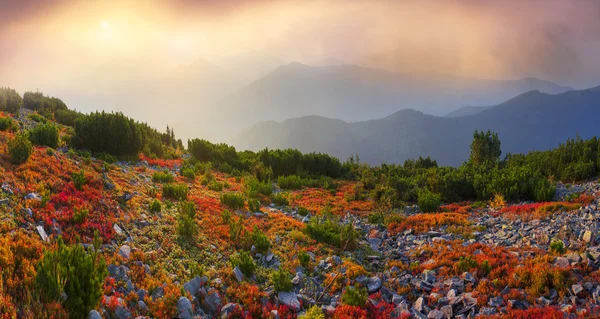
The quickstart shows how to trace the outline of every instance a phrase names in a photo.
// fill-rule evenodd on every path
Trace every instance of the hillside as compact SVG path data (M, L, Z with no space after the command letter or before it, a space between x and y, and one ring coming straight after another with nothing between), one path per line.
M243 127L267 120L281 121L291 118L314 115L350 121L361 121L383 117L403 108L410 108L432 114L443 115L455 108L465 105L492 105L528 91L537 90L548 93L561 93L570 89L553 83L531 78L504 81L467 78L438 74L403 74L382 70L365 68L353 65L310 66L298 63L290 63L275 70L271 73L224 98L218 103L215 112L230 125Z
M496 131L502 141L503 150L508 153L520 153L551 148L577 134L583 138L587 138L600 134L594 119L600 117L600 86L592 89L572 91L559 94L549 94L533 91L521 95L474 115L458 117L438 117L411 110L403 110L381 119L358 122L346 122L324 118L307 117L288 120L280 123L258 124L249 128L237 136L233 143L237 148L257 150L265 147L274 148L297 148L305 152L315 151L328 153L343 159L357 153L362 159L371 164L388 163L401 163L406 159L431 156L444 165L458 165L467 159L469 150L468 146L475 129Z
M449 117L456 117L473 115L481 112L485 110L490 108L492 106L464 106L449 113L444 116Z
M194 138L185 150L169 129L165 134L118 113L81 114L68 109L59 99L28 91L22 99L15 90L0 88L0 108L15 114L0 112L0 314L8 318L220 318L433 318L473 316L561 318L568 311L594 316L599 312L594 308L600 288L595 276L600 268L600 238L597 234L599 182L581 182L566 186L554 183L555 177L572 180L590 179L600 171L598 139L580 140L534 156L514 157L500 164L498 135L483 132L473 135L472 162L459 169L438 166L433 159L421 159L398 166L372 167L355 162L343 163L325 154L307 154L292 150L265 150L257 153L239 152L228 146ZM375 130L384 121L401 124L409 132L440 118L405 109L382 120L364 122L364 130ZM334 127L342 134L349 123L314 116L286 122L287 126L306 133ZM535 99L540 93L532 92L511 102ZM599 90L569 94L584 97ZM572 309L558 306L570 302Z

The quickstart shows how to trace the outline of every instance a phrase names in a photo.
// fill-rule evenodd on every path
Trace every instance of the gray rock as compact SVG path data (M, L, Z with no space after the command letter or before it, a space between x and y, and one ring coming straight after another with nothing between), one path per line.
M41 201L42 199L42 198L39 194L35 193L30 193L24 196L26 197L23 197L27 200L34 200Z
M179 318L191 318L193 314L193 310L192 305L190 301L187 297L180 297L177 303L177 310L179 314Z
M429 319L442 319L446 317L445 313L439 310L433 309L435 310L430 311L427 317Z
M360 275L355 278L355 281L361 285L366 286L369 281L369 278L363 275Z
M200 289L206 282L207 281L202 279L205 277L202 278L198 276L196 276L196 277L189 281L184 284L184 289L192 296L196 296L196 295Z
M220 296L216 290L213 290L209 292L205 298L204 303L204 307L208 312L213 313L213 314L217 312L221 306L222 302Z
M493 297L492 299L491 297L488 303L491 307L499 307L503 305L504 303L504 301L502 297Z
M144 314L148 313L149 309L145 302L141 300L137 303L138 310L139 310L141 314Z
M225 319L230 317L229 316L229 315L234 312L237 307L239 307L239 305L235 303L228 303L222 307L221 312L221 317Z
M380 277L375 276L369 278L367 284L368 293L373 293L378 291L382 287L383 283Z
M44 242L48 242L49 238L43 227L44 226L36 226L36 229L39 235Z
M7 198L2 198L4 199L0 199L0 205L8 205L10 202L11 201Z
M240 269L236 266L233 271L235 277L238 282L242 282L244 278L244 276Z
M587 243L588 243L592 242L594 238L592 231L588 230L586 230L583 234L581 239Z
M419 297L413 304L412 308L417 311L420 312L422 312L423 311L425 306L425 302L423 297Z
M113 229L117 235L124 236L125 234L124 232L119 225L115 224L113 225Z
M462 274L463 279L468 282L473 283L475 283L477 281L475 277L470 273L468 272L466 272Z
M445 305L440 308L443 313L445 314L446 318L452 318L453 316L453 307L450 305Z
M129 259L131 253L131 249L130 246L126 245L124 245L120 247L119 251L119 255L126 259Z
M555 263L554 261L554 266L557 267L569 267L570 265L570 263L568 259L564 257L557 257Z
M291 309L292 311L297 312L300 310L300 303L298 299L296 294L292 292L279 292L278 294L278 298L281 303Z
M583 285L578 284L574 284L573 286L572 284L572 288L571 286L574 295L578 295L585 289L581 286Z
M131 317L131 313L127 309L120 305L116 307L115 312L115 318L118 319L130 319Z
M102 319L102 317L98 311L94 310L90 311L88 315L88 319Z

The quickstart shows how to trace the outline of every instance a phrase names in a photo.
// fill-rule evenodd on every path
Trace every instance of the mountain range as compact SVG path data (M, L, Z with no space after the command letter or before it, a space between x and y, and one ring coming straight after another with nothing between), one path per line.
M497 132L502 143L502 150L506 153L513 153L549 149L577 135L585 139L600 134L600 128L597 121L600 116L600 87L583 90L573 90L558 94L543 93L537 90L524 93L495 106L490 107L475 114L456 117L436 116L410 109L405 109L383 118L365 121L351 122L317 116L300 117L279 122L271 121L259 123L248 128L234 138L231 143L241 149L258 150L264 148L296 148L304 152L326 152L343 160L354 154L358 154L362 161L372 164L387 163L401 163L407 159L430 156L435 159L442 165L459 165L468 158L470 144L475 130L490 130Z

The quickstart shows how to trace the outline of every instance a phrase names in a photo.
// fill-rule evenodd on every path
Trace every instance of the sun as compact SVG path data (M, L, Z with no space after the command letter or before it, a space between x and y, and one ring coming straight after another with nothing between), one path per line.
M103 21L100 22L100 27L103 29L108 29L109 25L108 22L103 20Z

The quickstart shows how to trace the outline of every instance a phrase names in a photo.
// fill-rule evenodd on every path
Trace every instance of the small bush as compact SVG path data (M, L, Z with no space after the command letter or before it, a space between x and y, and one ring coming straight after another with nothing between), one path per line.
M323 312L319 306L315 305L307 309L306 313L298 317L298 319L325 319L325 316Z
M57 123L68 126L74 126L77 119L77 118L81 116L81 113L77 112L77 111L65 109L64 110L60 109L62 110L58 110L54 113L54 117Z
M54 155L55 151L54 153L54 149L50 148L47 148L46 151L46 155L50 156Z
M40 115L35 113L31 113L28 117L30 119L38 123L47 123L47 119L44 117Z
M221 216L223 224L229 224L233 216L231 211L230 211L226 209L222 211Z
M18 112L21 107L22 103L22 98L16 90L6 87L0 87L0 111L5 111L14 114Z
M251 235L251 239L253 244L255 247L257 252L263 254L267 253L270 247L270 242L268 238L259 228L255 226Z
M259 212L261 207L261 204L259 200L257 199L249 199L248 202L248 206L250 211L253 212Z
M73 215L73 221L75 224L79 224L83 222L87 217L89 214L89 210L87 209L76 209L75 207Z
M304 230L311 238L319 242L326 243L337 247L341 249L350 249L356 246L358 235L352 224L341 224L332 216L326 216L322 218L312 218Z
M222 191L224 186L223 183L219 182L215 180L208 182L208 189L214 191L218 192Z
M244 179L245 190L246 194L249 198L254 198L259 195L269 196L272 192L272 188L271 184L267 181L268 182L260 182L257 178L253 177L248 177Z
M195 203L191 202L180 202L178 209L178 221L177 232L181 239L188 241L192 241L196 237L197 233L197 225L195 220L196 210Z
M367 296L368 296L366 288L356 288L349 286L345 290L342 296L342 303L348 305L358 307L364 307L367 301Z
M155 199L150 203L149 208L150 212L157 213L161 211L161 204L159 200Z
M290 278L291 276L289 272L282 267L280 267L277 271L273 272L271 276L271 281L274 286L275 291L278 292L288 292L292 290L293 289L293 285Z
M190 167L185 167L187 168L183 168L181 172L182 176L183 176L193 181L195 178L196 177L194 169Z
M27 161L31 155L33 151L33 147L26 134L19 134L8 143L8 150L10 155L10 159L11 163L15 164L19 164L23 163Z
M493 208L498 209L502 208L506 206L506 202L503 195L499 194L497 194L493 197L495 198L490 202L490 206Z
M83 170L78 171L80 172L73 172L71 178L75 188L80 191L81 191L83 187L87 182L87 178L86 180L85 174Z
M168 171L164 171L162 172L155 172L152 176L152 181L156 183L172 183L174 180L174 176Z
M50 123L46 124L38 125L28 132L29 139L33 144L42 145L54 148L58 147L59 137L59 132L58 128L54 125Z
M304 251L300 251L298 254L298 257L300 264L303 268L307 268L311 259L309 254Z
M224 193L220 195L220 200L222 204L232 209L239 209L244 208L245 203L243 195L239 193Z
M6 131L15 127L16 124L15 123L11 118L7 117L0 117L0 131Z
M300 206L298 208L297 206L297 211L300 216L307 216L309 214L309 210L307 208Z
M289 202L285 194L281 193L275 193L277 194L272 194L270 197L271 201L277 205L278 206L285 206L289 205Z
M241 217L237 218L237 220L235 220L231 217L229 217L229 229L230 241L234 243L236 246L241 247L242 245L242 239L244 234L244 230L243 221Z
M564 247L564 243L560 240L554 240L556 241L552 241L550 245L550 251L561 255L565 253L566 252L566 248Z
M163 184L163 188L162 190L164 199L165 198L169 198L179 200L185 200L187 197L189 190L187 185L183 184L172 184L168 183L170 184Z
M374 212L368 215L368 220L370 224L383 225L385 222L385 217L386 217L385 213L381 212Z
M423 191L419 194L418 199L418 207L424 212L433 212L437 211L441 203L441 201L440 196L432 193L428 191Z
M240 252L235 252L230 258L230 262L233 267L238 267L241 271L246 277L252 277L256 268L256 266L253 259L248 252L244 251Z

